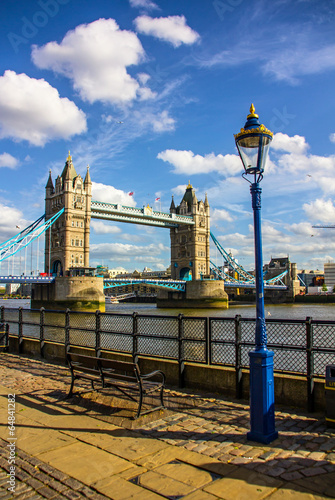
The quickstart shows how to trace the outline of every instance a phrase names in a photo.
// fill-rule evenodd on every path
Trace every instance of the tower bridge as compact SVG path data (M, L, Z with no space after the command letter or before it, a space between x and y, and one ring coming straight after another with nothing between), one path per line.
M62 174L57 177L54 185L50 171L46 187L45 208L45 220L51 219L60 209L64 208L64 212L51 227L51 233L46 235L45 246L45 272L60 275L67 275L73 267L89 267L89 249L90 223L91 219L96 219L145 225L166 228L170 230L172 279L200 279L202 275L209 275L210 271L209 253L210 223L209 203L206 196L204 201L198 201L193 188L189 182L180 205L176 206L173 199L168 213L153 210L149 205L143 208L123 206L119 204L107 203L92 200L92 184L88 167L84 180L75 170L71 156L69 153Z

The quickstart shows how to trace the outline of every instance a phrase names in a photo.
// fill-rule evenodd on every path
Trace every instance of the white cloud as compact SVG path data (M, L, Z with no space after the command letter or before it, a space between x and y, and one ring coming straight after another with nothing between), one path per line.
M114 19L100 19L88 24L80 25L67 33L61 43L51 42L41 47L33 46L32 55L33 62L40 68L50 69L71 79L73 83L74 89L78 91L82 99L91 102L100 101L119 104L129 103L135 99L140 88L138 81L127 72L127 67L139 64L144 60L145 56L144 50L136 34L130 31L120 29Z
M95 257L103 255L108 255L110 259L117 257L121 260L124 256L127 260L130 257L141 257L141 258L146 257L146 261L152 257L156 257L169 249L161 243L157 244L153 243L149 245L145 246L141 246L129 244L119 243L103 243L99 244L90 244L90 250L93 256Z
M179 185L172 189L173 194L177 196L183 196L185 193L185 189L186 191L187 184L181 184L183 185Z
M223 209L219 209L215 208L211 213L211 222L222 221L228 222L232 222L234 220L233 218L227 210Z
M321 176L320 178L318 175L317 180L318 185L321 187L321 188L324 193L327 194L335 193L335 178L333 177Z
M191 151L174 150L170 149L158 153L157 158L169 163L174 167L173 172L177 174L184 174L188 175L197 174L205 174L211 172L218 172L222 175L232 174L236 174L240 172L242 168L242 163L237 155L228 154L224 156L220 154L218 155L211 153L204 156L196 155Z
M135 120L136 126L138 130L140 127L144 129L151 128L154 132L161 133L175 130L175 119L170 116L168 111L166 110L156 113L149 110L144 110L144 112L140 111L134 111L133 116Z
M327 223L335 223L335 207L332 200L317 199L309 203L305 203L303 206L304 211L311 220L315 220L320 221Z
M297 135L291 137L286 134L280 132L274 135L273 140L271 144L271 149L284 151L289 153L302 154L306 152L309 147L304 137Z
M127 193L112 186L105 185L101 183L92 182L92 201L98 201L108 203L125 205L135 207L136 203L133 196L131 196Z
M330 141L335 143L335 133L331 133L329 137Z
M273 225L268 222L266 222L262 224L262 239L264 244L268 243L272 244L279 241L281 244L290 242L290 238L282 232L276 229ZM251 235L254 232L253 225L249 225L249 231Z
M263 70L265 74L272 74L278 80L284 80L294 84L298 83L298 76L321 73L327 70L335 68L335 58L334 60L335 44L320 48L316 48L306 47L304 43L299 44L299 40L296 46L288 48L282 51L278 50L263 66Z
M120 228L117 226L109 224L105 224L104 222L96 220L92 220L90 224L91 228L93 228L94 232L97 234L118 234L122 232Z
M151 77L149 74L145 73L139 73L137 76L138 81L143 85L145 85Z
M19 162L17 159L8 153L2 153L4 154L0 154L0 167L7 167L13 169L14 169L18 166Z
M292 174L303 173L312 177L314 182L317 182L319 176L329 173L331 174L334 170L335 166L335 156L323 156L313 155L299 154L293 153L286 153L281 155L275 162L282 172L288 171L292 177ZM276 175L278 172L277 168Z
M160 8L155 3L150 0L129 0L130 4L131 7L144 9L147 10L160 10Z
M161 40L171 43L175 48L184 43L190 45L196 42L200 37L200 35L189 27L186 23L186 18L183 16L172 16L156 18L152 18L148 16L144 15L136 18L134 21L137 31L144 34L153 36Z
M140 100L144 100L153 99L157 96L157 93L152 91L150 88L146 87L142 88L139 88L138 91L138 95Z
M0 229L1 241L5 240L13 236L19 232L19 229L15 226L21 226L19 227L24 228L28 226L29 222L23 218L23 213L16 208L10 207L0 203L0 211L1 215L0 222Z
M152 116L152 125L153 129L155 132L159 132L170 131L175 129L175 120L171 117L169 115L169 111L165 110L159 114L155 116Z
M264 32L261 38L257 33L257 37L251 37L246 43L244 40L237 43L231 42L231 47L229 50L225 49L213 55L205 56L203 61L200 62L201 65L209 67L217 65L228 67L249 64L258 65L262 72L266 77L271 76L275 79L281 81L285 81L293 85L300 83L299 78L308 75L324 73L335 68L335 61L334 56L335 44L319 48L314 47L318 42L312 38L305 28L303 33L289 35L287 34L283 38L283 31L285 28L278 25L278 29L282 33L275 33L271 32L272 42L271 46L272 50L264 52ZM286 39L287 45L284 44Z
M84 112L78 109L74 103L66 98L60 98L58 91L42 78L38 80L30 77L25 74L17 74L13 71L7 70L0 78L0 138L11 138L18 141L25 140L36 146L42 146L50 140L59 138L67 139L74 135L86 131L86 120Z
M314 235L316 231L309 222L301 222L299 223L295 223L286 226L286 229L295 234L299 236L311 236L314 232Z

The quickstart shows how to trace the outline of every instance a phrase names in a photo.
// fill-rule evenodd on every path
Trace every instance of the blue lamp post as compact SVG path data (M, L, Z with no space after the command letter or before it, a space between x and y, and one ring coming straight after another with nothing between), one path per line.
M250 362L250 431L247 435L247 439L267 444L279 436L275 429L274 398L273 352L267 350L267 341L265 320L264 303L263 263L262 252L261 225L261 191L260 183L262 179L269 147L274 134L259 123L258 116L252 103L244 128L234 136L237 148L245 170L241 176L251 184L250 188L254 218L255 266L256 298L256 316L255 349L249 352ZM252 182L246 177L251 176Z

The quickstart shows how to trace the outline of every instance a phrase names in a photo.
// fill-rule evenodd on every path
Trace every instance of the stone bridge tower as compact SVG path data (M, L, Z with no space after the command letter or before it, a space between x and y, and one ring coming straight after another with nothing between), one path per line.
M57 177L54 187L50 170L46 187L45 208L45 219L49 219L64 207L65 211L45 234L45 271L55 273L60 276L68 275L71 268L89 267L89 244L91 209L91 191L92 185L88 169L84 180L77 174L72 162L72 158L69 152L62 174Z
M170 213L192 216L195 223L194 225L182 226L170 230L171 248L171 271L172 279L198 280L210 274L210 252L209 247L210 241L210 208L206 194L205 201L198 201L196 197L195 192L190 182L187 187L181 203L176 208L173 198L170 208Z

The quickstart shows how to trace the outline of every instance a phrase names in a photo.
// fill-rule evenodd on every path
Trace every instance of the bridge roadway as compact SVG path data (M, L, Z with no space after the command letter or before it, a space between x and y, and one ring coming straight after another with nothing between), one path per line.
M149 285L177 291L185 292L186 281L182 280L172 280L164 279L160 280L150 279L114 279L104 278L104 289L115 288L130 285ZM24 276L26 275L14 276L6 275L4 276L0 276L0 283L4 284L11 283L33 284L34 283L51 283L55 280L55 276ZM231 282L225 281L225 288L230 288L255 289L255 283L251 282ZM268 284L264 283L264 288L268 290L287 290L286 285L280 285Z

